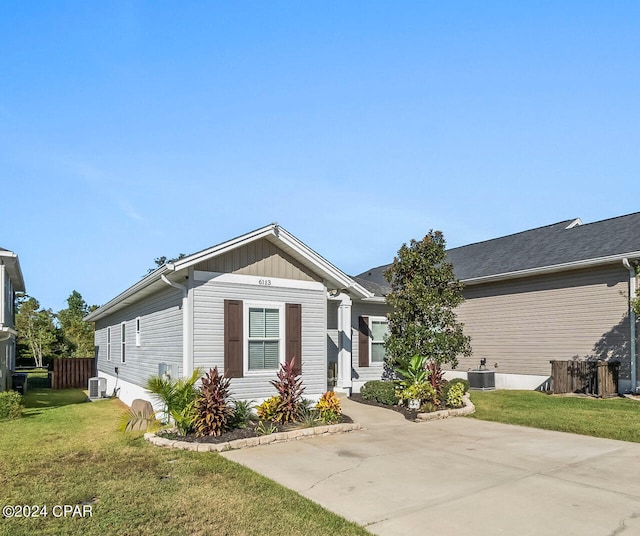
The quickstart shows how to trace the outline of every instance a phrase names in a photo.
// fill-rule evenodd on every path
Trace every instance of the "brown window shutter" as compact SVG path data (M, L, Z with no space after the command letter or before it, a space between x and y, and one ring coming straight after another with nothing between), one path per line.
M369 316L359 316L359 335L358 339L359 347L359 367L369 367L369 339L370 335L369 324Z
M302 323L301 304L286 304L285 313L285 336L286 340L285 353L285 357L288 363L293 357L294 361L294 370L296 374L302 374Z
M229 378L243 378L243 302L240 300L224 300L224 375Z

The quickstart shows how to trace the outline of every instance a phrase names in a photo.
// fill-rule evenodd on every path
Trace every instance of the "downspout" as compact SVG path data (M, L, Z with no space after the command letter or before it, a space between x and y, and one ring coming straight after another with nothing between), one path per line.
M189 349L190 349L189 338L191 331L189 310L188 287L175 282L171 281L162 274L161 276L161 280L168 285L182 291L183 296L182 301L183 323L183 377L188 378L192 373L192 366Z
M631 370L631 392L636 394L637 387L636 339L636 315L634 310L632 301L636 298L636 272L634 267L630 264L628 259L624 257L623 262L624 267L628 269L630 275L629 280L630 289L629 294L629 305L630 327L630 348Z

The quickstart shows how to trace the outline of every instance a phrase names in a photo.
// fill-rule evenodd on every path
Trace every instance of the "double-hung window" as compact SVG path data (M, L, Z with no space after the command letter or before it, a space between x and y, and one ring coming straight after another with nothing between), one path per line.
M247 318L248 371L278 370L281 359L283 349L282 334L282 307L271 305L262 306L249 304L247 310Z
M371 338L370 341L370 357L371 363L384 363L385 354L385 348L384 344L389 332L388 329L388 320L384 317L369 317Z

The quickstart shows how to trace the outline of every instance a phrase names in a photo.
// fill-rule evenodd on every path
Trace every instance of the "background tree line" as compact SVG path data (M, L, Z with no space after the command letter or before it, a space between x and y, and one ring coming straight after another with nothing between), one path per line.
M82 321L83 317L98 307L94 305L88 306L80 293L74 290L67 300L68 307L55 313L50 309L41 308L37 299L27 295L18 298L16 314L16 328L18 332L16 357L23 366L34 362L37 367L45 366L45 359L57 357L92 357L94 353L94 324Z

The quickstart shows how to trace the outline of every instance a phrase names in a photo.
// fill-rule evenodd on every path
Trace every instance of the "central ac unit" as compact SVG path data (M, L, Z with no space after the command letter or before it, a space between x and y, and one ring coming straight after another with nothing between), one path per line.
M88 385L89 397L92 400L106 397L106 378L98 377L94 377L89 379Z

